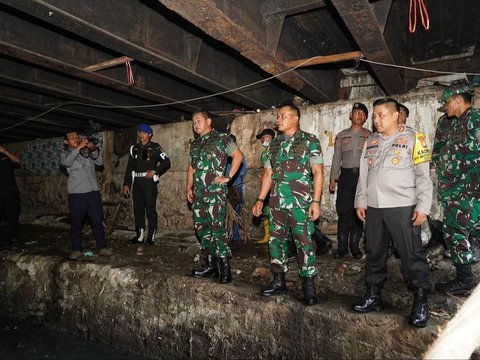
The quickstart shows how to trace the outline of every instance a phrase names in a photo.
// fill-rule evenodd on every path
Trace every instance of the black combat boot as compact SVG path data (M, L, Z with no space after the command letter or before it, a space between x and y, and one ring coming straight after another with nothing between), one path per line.
M477 284L477 282L472 272L471 264L463 265L465 264L455 264L457 274L456 278L450 281L437 283L435 286L435 290L441 293L449 293L455 295L465 295L473 289Z
M146 245L154 245L155 241L156 229L150 229L149 228L148 233L146 240Z
M313 305L317 304L318 300L318 298L316 292L314 281L315 277L307 277L303 279L304 302L307 305Z
M285 273L283 272L273 272L273 279L270 285L266 287L261 290L261 294L264 296L269 296L282 294L287 292L288 290L286 284L285 277Z
M232 281L231 269L228 256L223 258L219 258L220 276L220 283L228 283Z
M352 255L355 259L359 259L363 257L363 254L359 247L360 242L361 238L361 235L357 235L351 234L350 237L350 251Z
M340 259L347 255L348 253L348 236L344 234L337 234L338 244L337 250L334 256L336 259Z
M312 240L315 242L316 246L316 254L317 256L322 255L328 252L328 251L332 246L332 241L316 227L315 226L315 230L312 236Z
M214 278L219 276L219 272L218 271L216 258L212 255L207 255L205 256L204 257L205 264L202 268L195 270L195 268L192 272L192 276L199 278Z
M425 327L427 324L429 318L429 314L428 299L427 297L428 291L424 289L420 288L414 292L414 297L412 309L411 313L408 319L409 323L410 324L417 327Z
M130 239L130 243L135 244L143 243L145 238L145 232L143 228L136 228L136 235L132 238Z
M367 284L367 291L365 295L358 304L353 304L352 309L357 312L366 313L373 311L378 311L382 309L382 303L380 291L380 286L372 284Z

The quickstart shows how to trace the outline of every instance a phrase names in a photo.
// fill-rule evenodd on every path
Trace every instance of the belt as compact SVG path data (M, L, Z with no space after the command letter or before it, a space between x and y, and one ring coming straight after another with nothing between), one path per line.
M134 175L134 177L146 177L147 173L148 172L135 172Z
M354 173L354 174L359 173L359 168L343 168L342 166L341 171L342 171Z

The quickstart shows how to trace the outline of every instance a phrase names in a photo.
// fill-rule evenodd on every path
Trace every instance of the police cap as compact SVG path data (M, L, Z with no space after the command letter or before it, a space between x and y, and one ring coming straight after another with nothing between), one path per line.
M355 102L352 108L352 112L357 109L358 109L364 112L365 116L368 117L368 110L366 106L363 103Z

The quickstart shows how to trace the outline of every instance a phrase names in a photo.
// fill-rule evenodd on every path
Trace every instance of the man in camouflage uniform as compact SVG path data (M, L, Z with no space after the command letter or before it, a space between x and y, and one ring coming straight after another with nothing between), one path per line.
M318 138L299 129L300 110L294 105L287 105L280 108L277 115L278 129L282 134L274 139L269 149L267 161L265 165L265 172L259 194L252 211L255 216L260 216L265 198L270 191L270 234L269 247L273 280L269 286L261 290L261 295L268 296L281 294L287 291L285 279L285 273L288 269L288 260L287 256L289 232L294 239L297 250L297 257L299 264L299 275L303 280L304 300L306 305L312 305L317 302L317 298L314 282L317 272L315 265L315 255L311 238L314 230L314 221L320 216L320 203L323 180L323 159L321 147Z
M472 243L480 238L480 112L470 106L472 97L468 85L464 83L455 83L446 88L440 101L445 104L446 115L452 120L445 143L440 152L442 161L442 169L439 169L439 176L446 181L439 181L439 192L444 208L443 230L445 240L450 251L452 261L456 269L456 278L450 281L437 283L434 288L441 293L463 294L468 292L475 287L477 282L472 272L471 264L477 261L475 251Z
M220 276L220 283L227 283L231 281L231 273L229 260L230 252L225 225L227 193L227 183L233 178L240 166L243 159L243 155L235 143L228 135L220 133L212 128L210 114L206 111L198 111L192 115L193 130L200 136L192 142L189 155L189 165L187 169L187 185L186 194L188 202L192 204L194 228L199 239L205 264L201 269L191 271L192 275L199 278ZM232 158L231 166L228 174L224 174L228 156ZM220 266L220 275L217 266L217 258Z
M336 209L338 216L338 228L337 233L338 245L337 250L334 256L338 259L342 258L348 254L348 247L354 259L360 259L363 255L359 247L363 231L362 223L356 215L354 207L355 194L359 173L360 156L366 140L372 132L362 127L368 116L368 109L363 103L354 103L349 117L352 124L349 128L342 131L336 136L331 171L329 189L331 193L335 192L338 183L338 190L336 202Z
M432 203L432 184L429 172L430 154L423 134L403 125L398 125L399 109L398 102L390 98L385 98L374 101L373 119L378 132L373 134L368 138L362 153L360 164L360 174L356 191L355 206L358 217L365 223L366 243L366 260L365 277L367 288L366 294L359 303L352 306L355 311L365 313L382 308L381 289L387 278L387 249L391 237L400 256L403 271L410 281L410 289L414 291L414 298L412 311L409 317L409 323L418 327L426 326L429 316L427 296L431 286L429 281L430 271L420 238L421 224L427 219Z

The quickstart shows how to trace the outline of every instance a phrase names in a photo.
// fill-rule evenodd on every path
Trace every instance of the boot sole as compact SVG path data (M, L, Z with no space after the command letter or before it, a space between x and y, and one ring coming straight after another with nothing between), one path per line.
M266 293L260 292L261 295L267 297L282 295L287 293L289 291L279 291L281 292L270 293Z
M411 321L409 321L409 324L415 327L417 327L422 328L427 326L428 319L427 321L419 323L415 323Z
M354 307L351 309L354 310L355 312L362 313L368 313L374 311L379 311L383 309L383 307L379 305L369 309L357 309Z
M198 275L192 274L192 277L199 278L218 278L219 276L219 274L215 274L207 276Z

